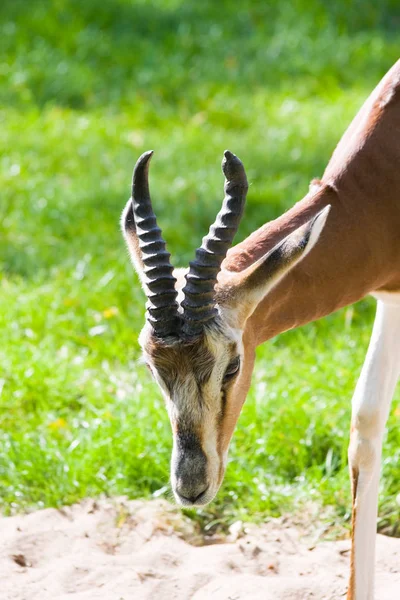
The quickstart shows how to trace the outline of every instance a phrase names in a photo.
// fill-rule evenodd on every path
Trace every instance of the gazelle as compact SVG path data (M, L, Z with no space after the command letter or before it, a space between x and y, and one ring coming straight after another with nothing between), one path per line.
M382 440L391 400L400 371L400 60L389 71L360 110L338 145L321 180L313 182L307 195L283 216L263 226L234 248L229 249L241 217L248 187L243 165L236 156L227 151L222 165L225 176L225 196L221 210L188 269L174 271L151 206L148 184L149 151L140 157L134 170L132 196L123 212L122 227L131 257L147 296L147 321L139 337L144 357L165 397L173 432L171 483L177 501L183 505L204 505L213 499L223 479L229 443L250 384L256 346L282 332L317 319L372 293L377 299L377 313L370 344L353 399L349 457L353 504L351 569L348 600L373 600L374 562L378 488Z

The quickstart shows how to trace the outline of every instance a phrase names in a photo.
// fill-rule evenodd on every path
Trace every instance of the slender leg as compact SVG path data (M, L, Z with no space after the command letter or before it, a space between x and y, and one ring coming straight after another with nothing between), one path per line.
M352 418L349 451L349 463L353 500L351 568L348 600L373 600L374 591L375 548L378 493L383 435L393 395L400 372L400 297L396 295L390 296L377 294L378 300L377 311L371 339L365 362L352 401Z

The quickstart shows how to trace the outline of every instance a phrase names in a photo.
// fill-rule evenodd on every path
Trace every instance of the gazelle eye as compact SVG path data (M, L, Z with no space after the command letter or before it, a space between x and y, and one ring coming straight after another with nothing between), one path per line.
M240 366L240 357L236 357L233 361L230 362L226 370L223 381L226 382L230 380L232 378L239 372Z

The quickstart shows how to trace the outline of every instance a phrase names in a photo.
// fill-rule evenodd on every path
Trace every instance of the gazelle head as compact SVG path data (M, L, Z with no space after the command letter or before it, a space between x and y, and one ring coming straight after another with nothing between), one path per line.
M235 155L226 150L222 166L225 177L225 196L220 212L187 270L174 270L151 205L148 182L148 170L152 152L147 152L140 157L134 169L132 194L122 215L122 228L134 266L139 275L148 300L145 326L140 335L140 342L146 362L164 395L173 433L173 448L171 464L171 483L176 500L183 505L205 505L213 499L223 479L229 443L249 386L254 358L254 346L246 339L246 322L259 303L288 270L310 251L317 240L327 216L327 208L287 237L263 257L241 272L235 273L220 268L236 233L243 210L248 186L243 164Z

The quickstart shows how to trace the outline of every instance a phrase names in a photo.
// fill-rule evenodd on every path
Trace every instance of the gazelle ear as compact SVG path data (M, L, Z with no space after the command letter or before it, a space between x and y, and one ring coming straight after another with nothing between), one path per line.
M232 326L243 329L247 319L254 311L259 303L267 294L284 276L289 270L307 255L317 242L324 226L331 207L328 205L312 219L287 236L271 250L242 272L227 272L223 273L219 284L216 290L217 302L221 310L225 315Z

